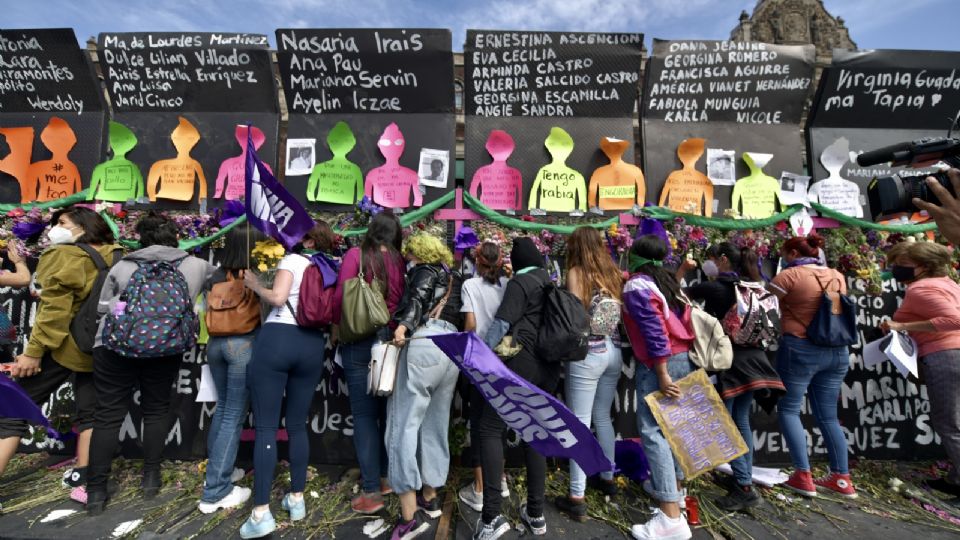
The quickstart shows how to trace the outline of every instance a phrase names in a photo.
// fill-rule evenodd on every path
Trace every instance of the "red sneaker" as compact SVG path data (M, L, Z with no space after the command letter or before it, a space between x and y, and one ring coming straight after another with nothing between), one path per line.
M826 489L834 492L846 498L853 499L858 497L849 474L832 473L827 476L812 480L817 487Z
M814 483L810 472L797 470L790 477L783 485L789 489L795 492L808 497L817 497L816 486Z
M384 508L383 496L378 493L370 494L365 493L353 498L351 502L351 507L353 511L362 514L375 514Z

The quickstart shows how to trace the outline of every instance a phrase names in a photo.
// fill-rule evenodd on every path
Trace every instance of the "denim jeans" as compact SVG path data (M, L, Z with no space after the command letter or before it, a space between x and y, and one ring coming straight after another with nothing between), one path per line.
M781 340L777 355L777 370L786 388L786 395L781 398L778 404L779 421L795 470L810 471L806 434L800 416L804 396L808 395L813 414L820 428L828 454L831 472L848 474L847 442L837 416L838 401L842 383L849 368L848 347L822 347L812 344L807 340L786 334Z
M361 472L363 491L367 493L380 492L380 478L386 477L388 470L388 455L385 449L384 434L386 423L386 408L387 398L374 396L367 392L367 381L372 347L376 338L369 338L358 342L340 345L340 352L348 388L350 404L354 428L354 444Z
M448 435L450 408L459 372L458 368L430 339L412 340L401 353L395 389L388 402L386 445L389 455L388 478L394 492L402 493L420 489L424 484L436 488L441 487L446 483L450 458ZM431 320L416 330L414 338L457 332L456 326L444 321Z
M927 387L930 404L930 420L933 428L941 438L943 447L953 466L947 477L950 482L960 485L960 394L957 390L960 382L960 349L948 349L928 354L921 358L920 368Z
M621 350L615 346L609 336L604 342L605 352L590 352L583 361L566 363L565 392L566 402L573 413L589 428L592 423L605 456L614 462L615 434L611 417L611 407L616 394L617 386L622 367L622 357ZM586 475L573 459L569 462L570 482L570 496L583 497L586 489ZM609 481L613 478L613 472L605 472L600 475Z
M648 394L659 389L659 382L655 371L638 362L636 372L637 396L638 412L637 410L638 425L644 450L651 470L651 480L654 498L662 502L680 502L681 494L677 487L677 481L683 479L683 474L675 458L669 445L644 398ZM671 378L676 381L691 373L696 367L689 360L688 353L684 352L668 357L667 370Z
M206 357L218 396L216 408L212 419L207 443L208 459L206 470L206 484L200 501L211 503L217 502L232 491L233 486L230 480L237 454L242 426L248 410L248 391L246 383L247 365L252 357L253 345L256 333L252 332L244 335L220 337L210 337L206 349Z
M748 452L730 462L734 477L737 483L742 486L752 485L752 459L754 447L750 418L751 408L753 401L753 391L748 391L723 401L725 405L747 446Z

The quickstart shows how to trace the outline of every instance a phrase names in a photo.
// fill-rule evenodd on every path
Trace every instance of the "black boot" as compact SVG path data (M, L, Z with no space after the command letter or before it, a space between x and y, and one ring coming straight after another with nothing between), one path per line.
M596 489L605 495L612 497L618 495L618 488L614 480L608 480L604 479L600 476L592 476L588 478L587 486Z
M758 506L762 502L762 498L753 485L745 486L736 485L730 489L726 495L716 500L717 507L722 510L730 512L737 511Z
M153 499L158 493L162 484L161 475L159 470L145 470L143 473L142 486L144 499Z
M567 496L560 496L555 499L555 504L560 511L575 521L582 522L586 521L587 515L587 505L584 499L574 500Z
M107 492L97 491L87 493L87 501L85 506L88 516L97 516L103 513L106 504L108 500Z

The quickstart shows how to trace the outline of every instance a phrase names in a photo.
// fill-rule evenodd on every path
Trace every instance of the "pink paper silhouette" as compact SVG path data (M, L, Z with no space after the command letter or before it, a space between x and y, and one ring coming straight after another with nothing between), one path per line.
M493 159L493 163L484 166L477 169L473 177L470 188L471 195L478 198L484 205L497 210L520 209L522 205L523 188L521 172L517 169L508 165L506 161L515 149L515 144L511 135L501 130L492 130L486 142L485 147Z
M243 197L245 193L245 171L248 125L237 125L235 129L235 137L242 150L240 155L225 159L221 165L216 179L215 198L224 198L228 200L234 200ZM251 125L252 133L251 138L257 151L265 143L265 134L258 128ZM268 170L272 173L269 165L265 164Z
M378 142L378 147L386 160L385 164L368 172L365 181L365 195L379 205L389 208L405 208L409 207L410 192L413 191L413 206L422 206L422 197L419 186L419 180L417 172L399 164L399 160L404 151L405 141L401 132L395 123L391 123L385 129Z

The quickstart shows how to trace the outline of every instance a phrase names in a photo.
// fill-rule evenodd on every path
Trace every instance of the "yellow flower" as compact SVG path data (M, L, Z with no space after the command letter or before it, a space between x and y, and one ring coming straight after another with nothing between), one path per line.
M268 270L268 266L264 263L263 262L259 263L257 267L259 271L263 272Z
M609 235L614 236L618 234L618 228L616 223L612 223L609 228Z
M861 269L857 271L857 273L858 277L863 278L867 278L871 275L871 271L867 269Z

